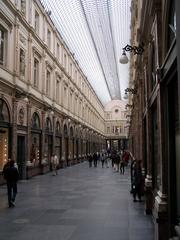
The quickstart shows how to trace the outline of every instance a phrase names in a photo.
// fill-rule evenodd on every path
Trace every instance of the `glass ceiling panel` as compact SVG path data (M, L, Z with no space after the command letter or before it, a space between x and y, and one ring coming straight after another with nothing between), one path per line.
M121 94L123 94L124 90L127 86L129 75L128 71L130 66L121 65L119 62L119 58L122 53L122 48L129 42L130 32L129 23L130 25L130 0L41 0L42 3L46 10L51 12L50 16L58 30L61 34L71 52L75 54L75 58L78 62L84 73L94 89L102 103L105 104L112 99L121 99Z

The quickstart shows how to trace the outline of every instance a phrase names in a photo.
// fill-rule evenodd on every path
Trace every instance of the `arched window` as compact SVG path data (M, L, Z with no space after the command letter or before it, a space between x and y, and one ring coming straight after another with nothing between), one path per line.
M32 120L31 127L35 129L40 129L40 120L38 114L35 112L32 117Z
M7 31L1 24L0 27L0 65L5 65L6 61L7 47Z
M71 126L70 131L70 137L72 138L74 134L73 132L73 128Z
M47 118L46 120L45 129L47 132L51 132L52 130L52 124L50 118Z
M56 129L55 130L56 134L58 134L59 136L60 132L60 124L58 120L56 123Z
M68 131L66 123L64 126L64 135L67 136L68 135Z
M10 121L10 117L8 107L6 103L3 99L0 99L0 121L9 123Z

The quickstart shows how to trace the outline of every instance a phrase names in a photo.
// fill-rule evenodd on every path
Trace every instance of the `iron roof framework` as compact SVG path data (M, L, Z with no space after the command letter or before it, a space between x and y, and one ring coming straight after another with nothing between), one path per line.
M124 89L127 87L129 75L129 65L126 66L119 64L119 58L122 53L122 48L129 42L130 34L130 0L41 0L42 3L46 11L51 11L51 18L70 50L74 55L84 73L94 89L102 103L104 104L113 99L121 99L121 95Z

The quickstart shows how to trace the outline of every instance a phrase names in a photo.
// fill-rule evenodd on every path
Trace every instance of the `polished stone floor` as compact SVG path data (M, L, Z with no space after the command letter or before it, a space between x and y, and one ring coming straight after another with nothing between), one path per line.
M130 187L130 178L128 168L124 175L114 172L112 168L101 168L101 166L89 168L87 163L85 162L74 166L59 170L57 177L52 175L52 173L35 177L29 180L20 181L18 184L18 193L15 207L9 209L7 206L6 186L0 186L0 240L93 240L153 240L153 225L151 217L144 215L144 203L133 202L131 194L129 193Z

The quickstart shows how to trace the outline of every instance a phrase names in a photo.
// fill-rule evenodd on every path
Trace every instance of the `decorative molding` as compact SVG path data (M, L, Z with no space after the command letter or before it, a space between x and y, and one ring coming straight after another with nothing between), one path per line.
M37 55L39 58L42 58L42 55L38 49L34 46L32 47L33 51L33 54Z
M18 115L19 122L22 126L24 123L25 115L25 111L23 107L22 106L19 110Z
M19 37L20 41L25 47L26 45L27 40L26 39L20 32Z

